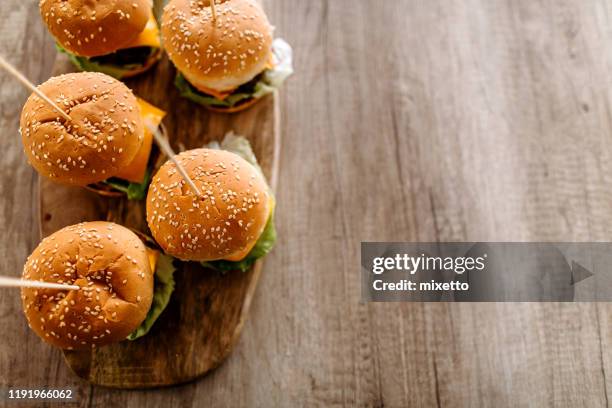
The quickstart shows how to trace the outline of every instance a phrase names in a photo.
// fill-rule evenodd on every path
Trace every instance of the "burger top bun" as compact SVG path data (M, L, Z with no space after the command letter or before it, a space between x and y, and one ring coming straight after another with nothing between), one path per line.
M272 43L272 28L262 8L256 0L217 0L217 21L213 22L209 0L194 1L190 0L172 0L165 8L162 20L162 35L167 53L173 62L191 84L200 89L210 88L219 91L228 91L248 82L263 71L270 56Z
M150 0L40 0L39 6L41 15L49 30L61 46L72 53L81 56L90 57L106 55L118 50L132 41L143 31L152 12L152 4Z
M20 122L20 128L24 149L30 163L42 175L60 183L81 186L107 179L132 162L142 145L144 138L144 130L139 106L131 90L122 83L104 74L98 73L73 73L54 77L41 85L38 88L67 113L73 121L66 121L50 106L35 94L30 95L23 109Z
M153 293L153 276L143 242L127 228L109 222L88 222L64 228L43 240L24 264L23 279L78 285L80 290L64 290L23 288L21 292L23 308L30 327L44 340L54 346L65 349L79 349L105 345L123 340L141 324L150 309Z
M200 191L201 196L197 197L183 179L172 162L165 163L154 177L147 196L147 221L154 238L166 253L180 259L189 261L238 260L244 258L263 232L271 211L271 202L266 182L257 169L237 155L226 151L206 149L198 149L181 153L177 157Z

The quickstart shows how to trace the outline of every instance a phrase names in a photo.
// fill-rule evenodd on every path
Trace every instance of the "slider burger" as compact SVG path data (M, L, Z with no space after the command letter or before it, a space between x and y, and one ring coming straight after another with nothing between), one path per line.
M148 70L160 59L162 52L158 25L152 11L152 4L150 0L40 0L39 8L42 18L55 39L59 50L66 53L74 64L81 70L102 72L119 79L133 76Z
M292 72L290 46L282 40L273 41L273 30L262 8L256 0L216 0L217 17L214 22L209 0L171 0L164 10L162 21L162 36L165 48L170 58L179 71L175 83L182 96L213 110L230 113L246 109L263 96L274 92Z
M146 209L148 225L155 240L165 253L181 260L202 262L204 266L224 271L237 270L248 271L254 262L270 251L276 238L273 222L274 199L259 169L237 154L228 151L215 149L197 149L184 152L176 156L201 193L199 198L184 181L173 162L166 162L156 174L149 188Z
M154 284L155 254L150 255L145 245L138 236L125 227L107 222L88 222L64 228L44 239L28 258L23 271L23 279L80 286L80 290L67 290L22 288L21 295L23 308L30 327L47 343L63 349L81 349L107 345L124 340L144 322L152 306Z
M154 145L151 130L160 126L164 112L135 97L131 90L118 80L101 73L74 73L53 77L38 88L68 114L72 120L67 121L37 95L33 93L26 102L21 115L20 128L24 149L30 163L42 175L56 182L69 185L87 187L103 195L112 196L127 195L129 199L143 199L156 162L160 154Z

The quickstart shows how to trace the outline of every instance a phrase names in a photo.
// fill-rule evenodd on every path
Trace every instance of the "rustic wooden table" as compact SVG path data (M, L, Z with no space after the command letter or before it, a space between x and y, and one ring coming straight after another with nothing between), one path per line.
M355 406L568 406L606 407L612 397L612 305L600 304L360 304L359 245L363 240L577 240L612 240L612 40L612 2L601 0L391 0L266 0L266 7L278 33L294 45L297 72L281 93L283 143L278 196L279 245L268 261L243 336L233 355L214 373L190 385L152 391L119 391L92 387L70 374L59 351L47 347L27 329L17 293L5 290L0 298L0 384L30 387L76 387L80 406ZM36 175L26 164L17 133L18 116L28 93L8 78L0 74L0 228L1 272L18 276L25 258L38 241ZM36 0L5 0L0 3L0 52L39 82L48 78L55 56L51 40L40 23Z

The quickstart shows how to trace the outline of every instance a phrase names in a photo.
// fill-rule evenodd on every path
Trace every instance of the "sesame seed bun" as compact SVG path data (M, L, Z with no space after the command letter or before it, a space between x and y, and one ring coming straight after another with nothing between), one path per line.
M222 150L198 149L181 153L177 157L200 191L203 196L197 197L180 175L172 162L165 163L154 177L147 196L147 222L155 240L166 253L180 259L189 261L240 260L245 257L256 242L263 231L270 214L271 206L267 184L258 170L238 155Z
M164 10L162 21L162 36L167 53L172 61L190 83L201 90L208 88L219 91L228 91L248 82L263 71L270 55L272 43L272 29L262 8L256 0L217 0L217 19L214 24L209 1L171 0Z
M23 272L23 279L78 285L82 288L78 291L46 289L22 288L21 295L23 308L30 327L47 343L63 349L80 349L106 345L123 340L139 326L145 318L151 306L153 293L153 277L144 243L130 229L108 222L88 222L64 228L43 240L26 261Z
M61 46L72 53L80 56L91 57L106 55L118 50L136 38L144 29L152 11L152 3L148 0L40 0L39 6L41 15L50 32Z
M20 128L24 149L30 163L42 175L60 183L81 186L102 181L107 179L132 162L142 145L144 138L144 129L138 103L131 90L122 83L104 74L98 73L73 73L51 78L38 88L71 116L72 121L67 121L60 117L55 110L35 94L30 95L21 113Z

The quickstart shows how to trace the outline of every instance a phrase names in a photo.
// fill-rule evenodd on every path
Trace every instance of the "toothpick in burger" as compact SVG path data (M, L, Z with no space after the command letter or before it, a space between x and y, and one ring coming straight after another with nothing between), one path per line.
M172 276L174 269L168 258L151 249L132 231L117 224L106 222L89 222L67 227L45 238L29 257L24 267L23 279L80 286L79 290L21 288L21 295L23 308L29 325L38 336L48 343L59 348L73 350L98 347L143 336L168 303L174 283ZM170 289L160 278L170 279Z
M72 120L66 120L36 94L32 94L23 107L20 123L20 129L24 150L32 166L42 175L58 183L84 187L106 196L125 196L134 200L144 199L149 182L160 154L153 142L152 129L159 128L165 113L135 96L130 89L116 79L101 73L73 73L54 77L39 86L40 90L68 114Z
M183 166L198 188L202 195L196 196L178 172L176 166L170 162L166 162L153 178L147 197L147 221L154 239L165 253L181 260L200 262L206 267L222 271L248 271L257 260L265 256L275 244L276 236L273 219L275 200L255 160L247 140L230 134L219 147L190 150L182 153L175 157Z

